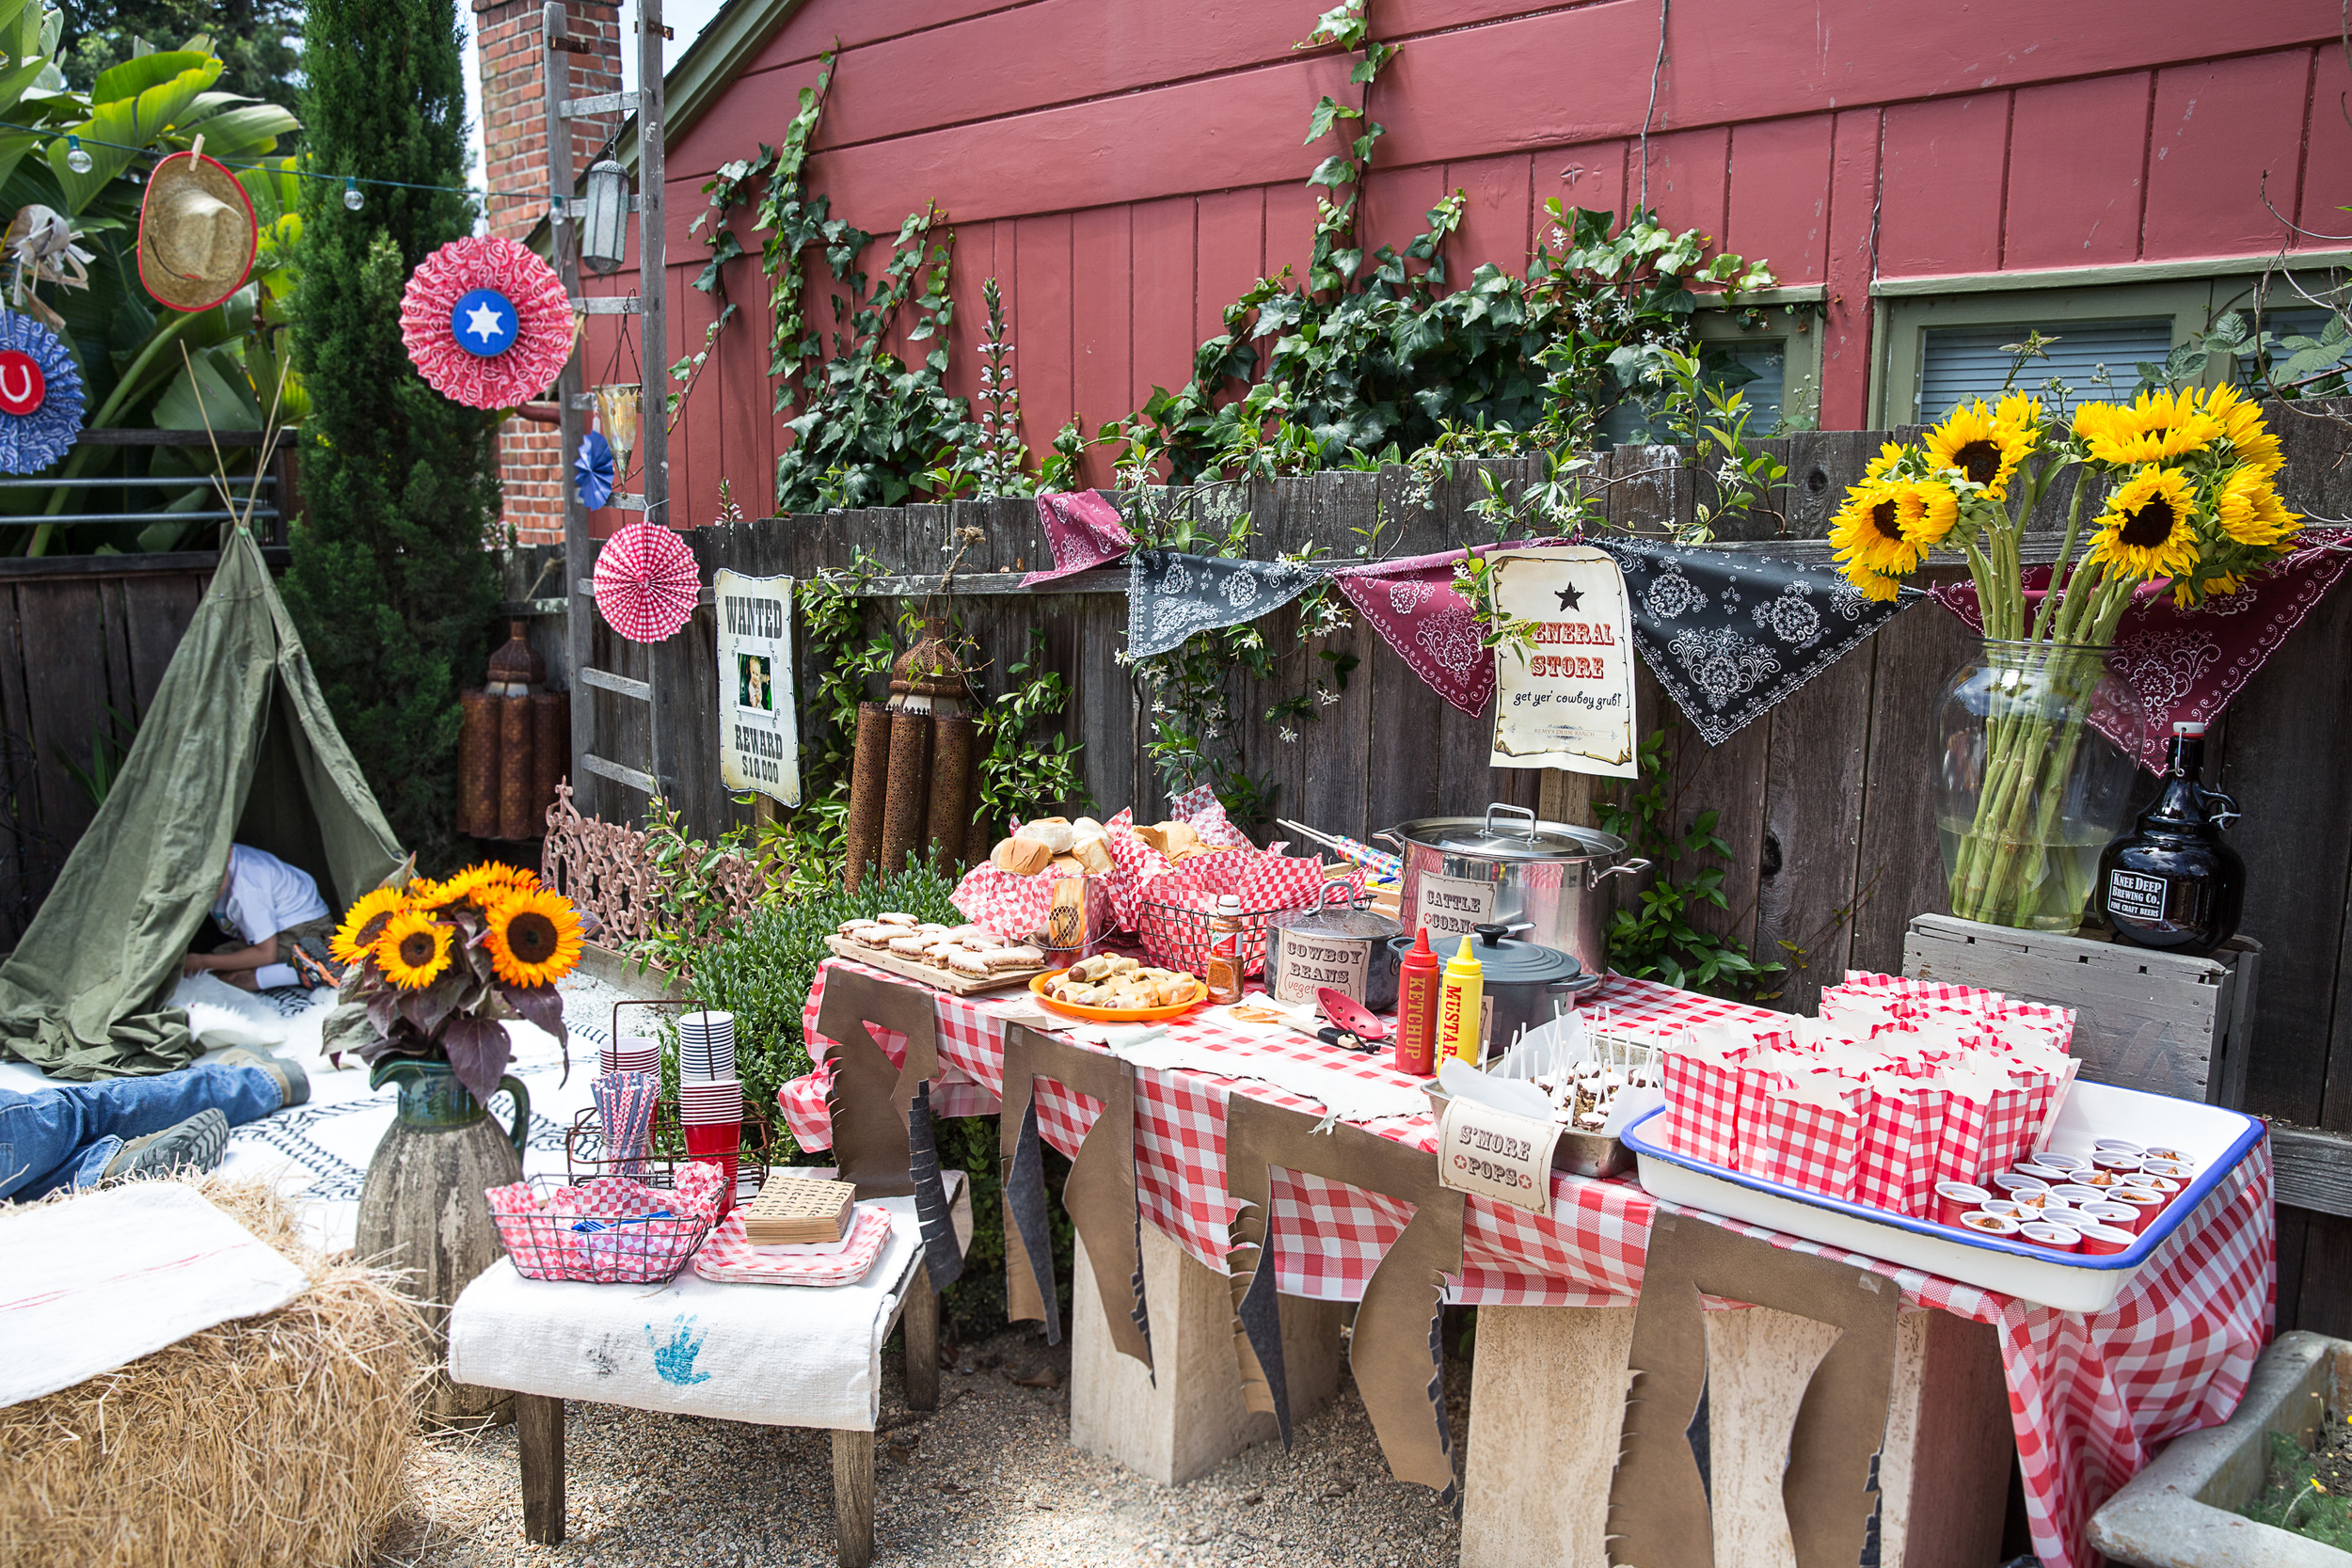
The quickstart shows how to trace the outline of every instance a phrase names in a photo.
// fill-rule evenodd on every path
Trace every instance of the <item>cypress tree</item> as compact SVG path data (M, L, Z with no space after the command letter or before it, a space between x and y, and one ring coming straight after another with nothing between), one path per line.
M310 400L301 435L303 512L292 531L293 564L283 589L333 714L402 843L437 867L458 855L453 815L459 684L479 671L500 586L491 546L499 496L494 446L498 417L447 401L423 383L401 345L398 305L409 273L437 246L473 230L473 201L463 190L466 152L459 32L453 0L310 0L304 27L305 142L314 169L436 188L365 186L362 209L347 211L339 181L306 180L293 348Z

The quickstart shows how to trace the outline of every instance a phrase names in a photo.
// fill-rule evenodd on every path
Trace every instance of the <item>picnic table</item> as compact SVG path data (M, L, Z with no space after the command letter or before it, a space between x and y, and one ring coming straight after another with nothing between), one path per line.
M2048 1568L2093 1568L2085 1532L2090 1513L2170 1437L2228 1417L2272 1324L2275 1232L2269 1150L2265 1140L2208 1197L2103 1314L2078 1316L1729 1220L1715 1222L1786 1246L1850 1261L1896 1281L1905 1303L1954 1321L1908 1323L1897 1386L1909 1391L1908 1418L1891 1423L1882 1537L1964 1470L1982 1468L1983 1449L1924 1452L1914 1477L1912 1444L1951 1441L1952 1414L1921 1406L1921 1399L1983 1400L1964 1362L1997 1354L2036 1550ZM1472 1443L1481 1464L1468 1478L1463 1560L1502 1560L1503 1540L1533 1526L1571 1543L1557 1560L1589 1560L1599 1548L1609 1466L1623 1395L1623 1354L1658 1202L1629 1177L1597 1181L1555 1171L1548 1213L1468 1198L1461 1273L1445 1299L1505 1311L1483 1314L1471 1400ZM1136 1192L1148 1273L1165 1245L1221 1291L1235 1209L1226 1191L1226 1104L1236 1093L1302 1111L1321 1108L1254 1079L1220 1077L1207 1070L1137 1069L1136 1075ZM1326 1303L1356 1302L1380 1259L1412 1217L1406 1205L1313 1176L1277 1170L1271 1186L1275 1283L1283 1296ZM961 997L934 991L942 1076L931 1100L934 1116L993 1115L1002 1089L1005 1022L1035 1016L1031 997ZM1781 1014L1618 975L1581 1000L1616 1035L1666 1040L1695 1022L1772 1021ZM1279 1048L1194 1013L1170 1024L1170 1036L1214 1053L1282 1052L1375 1081L1414 1084L1385 1062L1303 1037ZM821 964L803 1015L816 1071L779 1093L781 1113L804 1148L829 1147L829 1042L815 1028L827 975L851 959ZM1041 1137L1073 1154L1101 1107L1047 1081L1035 1091ZM1435 1119L1425 1115L1369 1122L1369 1131L1436 1155ZM1597 1500L1552 1468L1569 1431L1585 1431L1582 1471L1599 1471ZM1077 1291L1073 1432L1078 1427L1090 1291ZM1532 1362L1582 1364L1589 1373L1572 1388L1528 1370ZM1529 1520L1522 1481L1550 1472L1546 1517ZM1939 1560L1955 1537L1938 1519L1939 1538L1920 1537L1912 1563ZM1726 1326L1709 1338L1732 1373L1734 1340L1764 1330ZM1514 1433L1489 1429L1482 1402ZM879 1044L897 1056L899 1043L877 1030ZM1789 1361L1788 1345L1756 1354ZM1122 1400L1145 1388L1139 1369ZM1739 1314L1763 1324L1782 1314Z

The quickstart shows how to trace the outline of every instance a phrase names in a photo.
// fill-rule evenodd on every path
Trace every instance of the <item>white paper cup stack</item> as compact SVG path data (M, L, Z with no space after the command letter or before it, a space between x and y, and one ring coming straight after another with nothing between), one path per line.
M660 1045L657 1037L640 1035L624 1035L613 1043L598 1047L599 1068L602 1074L621 1072L659 1072Z
M734 1014L727 1012L697 1012L682 1015L677 1022L678 1061L681 1085L707 1082L733 1081L736 1077L736 1045Z

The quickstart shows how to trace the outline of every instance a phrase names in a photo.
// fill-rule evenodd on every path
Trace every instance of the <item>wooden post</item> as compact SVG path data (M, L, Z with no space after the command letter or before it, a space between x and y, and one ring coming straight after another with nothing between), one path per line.
M927 1411L937 1408L939 1393L938 1351L941 1302L930 1285L927 1267L919 1264L910 1282L902 1317L905 1353L905 1399L910 1409Z
M663 27L661 0L639 0L637 27L639 57L639 157L638 162L640 340L643 383L640 429L644 519L676 529L680 524L671 507L668 445L666 322L666 237L663 198L666 163L663 119ZM691 637L649 649L647 674L655 689L649 705L647 769L663 800L678 805L675 740L663 699L664 692L691 691L693 675L676 662L697 642ZM673 680L662 679L663 665L673 666Z
M836 1560L840 1568L867 1568L873 1554L873 1533L876 1493L874 1432L834 1430L832 1434L836 1545Z
M582 609L577 584L592 575L595 551L584 509L567 472L583 434L584 419L574 404L584 391L584 377L577 344L556 382L559 439L559 487L564 498L564 537L561 595L565 602L566 674L572 702L571 752L567 769L578 808L585 815L596 815L596 784L581 759L596 749L595 705L592 691L579 673L592 667L593 613ZM580 297L577 217L566 205L574 189L570 121L560 111L570 83L569 55L556 46L566 38L567 22L564 5L552 0L543 9L547 134L551 184L550 248L567 298Z
M557 1544L564 1540L564 1400L517 1392L514 1397L523 1498L525 1539L535 1544Z

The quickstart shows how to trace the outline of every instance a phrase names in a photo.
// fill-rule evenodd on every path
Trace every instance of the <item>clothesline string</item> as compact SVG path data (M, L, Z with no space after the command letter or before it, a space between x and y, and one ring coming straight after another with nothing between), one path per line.
M341 183L471 195L469 187L454 187L351 175L342 175L297 167L274 166L265 161L215 160L232 170L260 169ZM0 130L24 132L39 135L62 136L69 141L153 157L158 163L183 154L182 150L157 153L151 148L115 142L99 137L0 120Z

